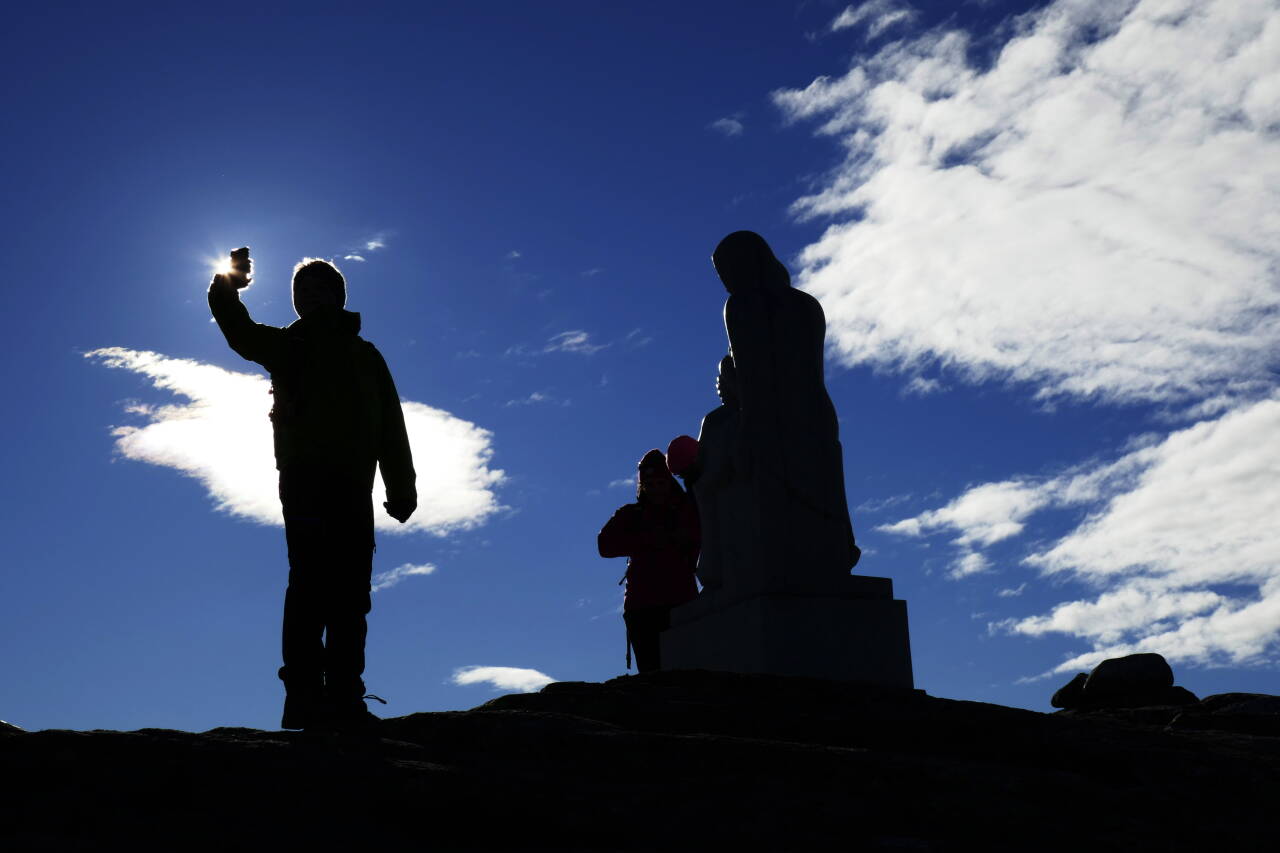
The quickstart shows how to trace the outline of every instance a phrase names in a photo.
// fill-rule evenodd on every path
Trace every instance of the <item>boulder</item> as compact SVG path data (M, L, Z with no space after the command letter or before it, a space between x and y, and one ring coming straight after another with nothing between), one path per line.
M1280 718L1280 696L1265 694L1236 692L1208 696L1200 702L1200 708L1207 712L1219 714L1243 714L1274 715Z
M1090 674L1084 686L1086 694L1096 699L1112 695L1121 696L1143 691L1153 691L1173 686L1174 678L1171 668L1163 656L1153 653L1141 653L1105 660L1098 664Z
M1080 673L1055 693L1050 701L1053 707L1069 710L1074 709L1088 710L1164 706L1183 706L1195 704L1200 700L1190 691L1175 685L1172 670L1163 656L1153 653L1141 653L1102 661L1087 675Z
M1280 736L1280 696L1248 693L1228 693L1209 696L1197 704L1184 708L1169 724L1170 729L1197 731L1212 731L1251 735Z

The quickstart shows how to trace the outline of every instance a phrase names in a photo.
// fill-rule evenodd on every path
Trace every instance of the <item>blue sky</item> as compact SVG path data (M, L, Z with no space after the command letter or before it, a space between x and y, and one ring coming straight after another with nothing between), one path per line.
M1280 395L1275 374L1280 304L1280 6L1274 0L876 3L495 3L227 6L208 16L138 3L123 11L53 4L3 33L10 342L1 362L11 403L2 424L6 479L0 584L1 717L28 728L277 726L278 631L286 562L273 494L265 378L227 349L204 304L211 262L234 246L252 245L257 277L244 299L260 323L289 323L288 270L303 256L333 257L349 278L350 305L393 369L408 412L424 505L408 529L380 531L366 681L395 714L464 707L550 679L603 681L624 671L618 562L595 555L595 532L630 495L636 460L699 425L726 345L710 251L731 230L757 229L828 312L828 386L841 418L848 492L867 574L889 576L909 607L916 684L933 694L1041 709L1069 675L1112 653L1161 651L1190 690L1280 692L1275 667L1280 636Z

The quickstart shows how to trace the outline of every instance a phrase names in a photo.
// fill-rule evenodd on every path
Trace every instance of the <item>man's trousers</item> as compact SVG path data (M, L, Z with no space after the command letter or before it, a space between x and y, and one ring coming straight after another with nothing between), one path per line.
M285 599L282 638L283 667L279 673L291 697L306 701L323 697L338 708L359 701L364 694L362 675L365 663L366 617L371 608L370 585L374 545L373 512L370 489L348 474L324 467L298 465L280 471L280 495L283 511L290 569Z

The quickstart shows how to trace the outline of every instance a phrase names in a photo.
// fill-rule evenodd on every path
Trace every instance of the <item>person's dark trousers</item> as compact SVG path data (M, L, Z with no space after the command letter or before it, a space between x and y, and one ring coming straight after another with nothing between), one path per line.
M670 606L651 606L628 609L623 614L631 647L635 655L637 670L642 673L661 669L659 635L670 627Z
M322 466L291 466L280 472L280 487L290 570L285 599L282 638L283 667L279 671L287 692L283 728L306 728L318 722L325 711L342 715L363 711L366 617L371 608L370 583L374 543L372 499L369 487L350 475Z

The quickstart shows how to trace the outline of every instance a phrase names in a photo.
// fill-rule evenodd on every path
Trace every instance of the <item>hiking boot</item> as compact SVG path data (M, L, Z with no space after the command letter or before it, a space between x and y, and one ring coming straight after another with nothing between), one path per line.
M318 678L293 678L285 667L281 667L278 674L285 686L286 694L281 722L281 729L306 729L314 727L321 723L325 714L322 681Z
M364 699L373 699L385 705L386 701L369 693L365 697L338 703L332 703L329 708L330 716L328 722L329 726L338 733L377 738L380 730L381 719L369 711L365 705Z
M296 691L286 694L280 728L294 730L314 728L323 721L324 714L323 704L318 694L307 691Z

